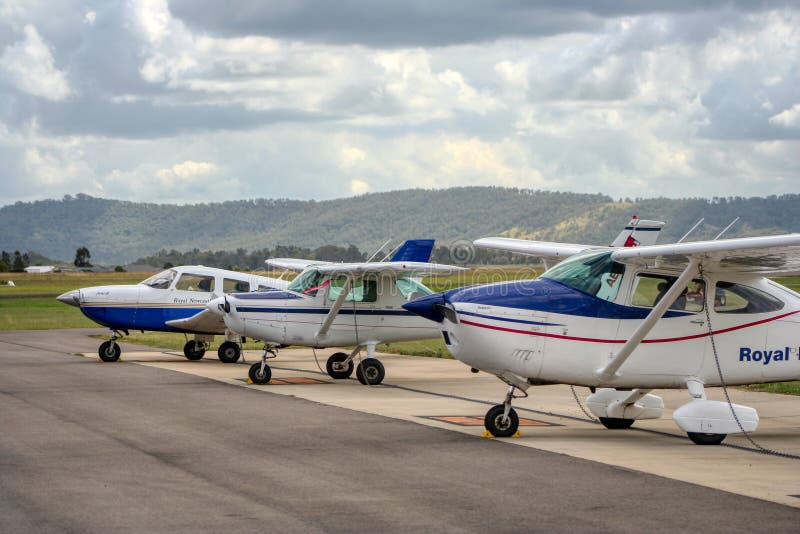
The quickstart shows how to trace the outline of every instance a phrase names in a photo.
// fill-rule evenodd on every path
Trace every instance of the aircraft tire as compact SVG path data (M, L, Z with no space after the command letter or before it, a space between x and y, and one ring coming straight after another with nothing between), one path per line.
M718 445L726 438L727 434L696 433L692 432L688 432L687 435L695 444L700 445Z
M114 362L119 360L121 354L121 350L118 343L114 342L113 347L111 341L105 341L100 345L98 350L98 354L101 360L105 362Z
M504 405L496 405L487 412L484 423L485 428L495 437L511 437L517 432L519 425L519 419L517 414L513 407L509 410L507 421L503 422Z
M267 384L270 382L272 373L271 368L265 364L262 372L262 363L260 362L255 363L249 368L248 375L251 381L255 384Z
M360 362L356 368L356 376L360 383L364 385L376 385L381 384L385 376L385 369L382 363L377 358L366 358Z
M635 421L634 419L618 418L600 417L599 419L602 424L608 429L615 430L627 429L631 427Z
M226 341L219 346L218 353L218 359L224 363L235 363L239 360L241 352L239 346L235 343L230 341Z
M326 364L326 370L330 377L334 379L345 379L350 377L354 370L354 365L352 360L349 362L348 367L344 370L338 370L334 369L334 365L345 361L349 356L343 352L338 352L329 357Z
M184 346L183 350L185 357L189 360L194 361L202 359L204 355L206 350L204 345L193 340L189 340ZM198 345L201 348L197 349Z

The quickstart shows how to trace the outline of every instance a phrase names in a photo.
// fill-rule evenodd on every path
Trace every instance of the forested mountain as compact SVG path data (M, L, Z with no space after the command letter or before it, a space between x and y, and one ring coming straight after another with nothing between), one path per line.
M0 250L34 251L49 257L71 261L78 247L89 247L93 263L121 264L165 250L258 250L282 245L315 248L323 245L354 246L364 252L372 251L389 238L396 242L408 238L432 237L444 243L495 235L596 244L608 243L632 214L668 222L661 241L677 240L702 216L706 222L692 238L712 237L737 216L742 218L726 236L730 237L800 231L800 194L755 198L679 199L644 199L616 201L606 196L487 187L467 187L442 190L417 189L373 194L327 201L304 201L280 199L260 199L189 205L142 203L95 198L81 194L57 200L20 202L0 208Z

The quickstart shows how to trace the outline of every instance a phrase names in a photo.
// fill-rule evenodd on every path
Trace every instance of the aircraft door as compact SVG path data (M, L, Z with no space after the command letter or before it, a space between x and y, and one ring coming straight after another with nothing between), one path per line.
M708 327L705 311L705 281L698 279L691 280L659 321L636 349L630 359L625 365L625 372L636 375L673 375L678 376L697 375L703 366L707 350L709 350ZM651 273L638 273L633 283L631 294L631 304L648 313L661 299L666 292L675 281L676 277ZM617 338L623 340L630 338L641 323L641 320L631 319L620 320ZM611 351L614 355L619 349L618 345Z
M378 289L380 280L376 277L367 277L355 280L341 308L328 333L328 338L336 340L340 343L352 343L375 339L377 327L381 326L384 317L378 313ZM325 304L329 311L343 290L346 280L343 276L331 280Z

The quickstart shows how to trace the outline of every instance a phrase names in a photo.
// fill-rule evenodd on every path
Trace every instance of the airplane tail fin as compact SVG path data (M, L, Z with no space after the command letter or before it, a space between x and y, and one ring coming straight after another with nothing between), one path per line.
M643 220L634 215L630 222L626 225L622 231L611 244L612 247L629 247L655 245L661 230L665 223L660 221Z
M431 239L419 239L415 240L408 240L395 252L389 261L429 262L434 245L435 240Z

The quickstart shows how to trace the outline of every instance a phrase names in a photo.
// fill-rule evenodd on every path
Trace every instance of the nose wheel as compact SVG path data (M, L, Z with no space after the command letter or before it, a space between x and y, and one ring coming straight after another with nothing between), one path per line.
M121 354L121 350L119 346L113 337L111 340L103 342L99 347L98 352L100 359L104 362L115 362L119 359Z
M274 347L269 345L265 345L262 355L261 361L253 364L249 369L248 374L249 379L254 384L267 384L271 381L272 372L270 367L265 360L277 357L277 353Z
M514 395L517 388L515 385L510 385L503 404L497 405L491 408L487 413L484 420L484 425L487 431L491 433L494 437L509 437L513 436L518 432L519 426L519 418L511 404L514 398L524 398L528 396L526 392L523 388L520 396Z

